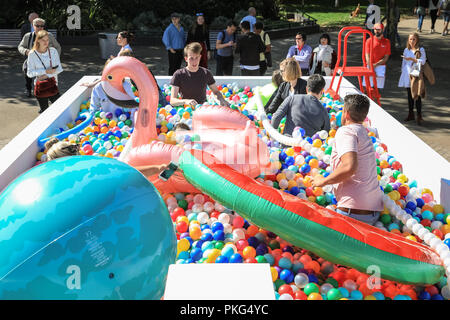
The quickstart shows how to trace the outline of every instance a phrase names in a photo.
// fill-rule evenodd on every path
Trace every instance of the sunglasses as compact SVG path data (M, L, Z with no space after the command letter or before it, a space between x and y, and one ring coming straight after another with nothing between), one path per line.
M34 27L40 28L44 28L46 26L44 25L35 25Z
M382 31L382 29L374 29L374 31Z
M301 38L294 38L297 40L304 40Z
M203 16L203 13L197 13L196 16Z

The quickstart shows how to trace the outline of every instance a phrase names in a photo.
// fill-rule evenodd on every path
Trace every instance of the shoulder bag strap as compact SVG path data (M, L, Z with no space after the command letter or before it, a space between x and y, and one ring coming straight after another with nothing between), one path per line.
M45 69L47 69L45 65L39 55L36 50L34 52L40 61L44 68Z

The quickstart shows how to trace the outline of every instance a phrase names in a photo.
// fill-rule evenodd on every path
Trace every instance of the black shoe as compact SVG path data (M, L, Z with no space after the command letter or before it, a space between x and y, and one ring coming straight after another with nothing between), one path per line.
M40 114L46 110L44 110L41 109L37 112Z
M25 90L24 95L25 93L26 97L31 98L32 96L31 90Z

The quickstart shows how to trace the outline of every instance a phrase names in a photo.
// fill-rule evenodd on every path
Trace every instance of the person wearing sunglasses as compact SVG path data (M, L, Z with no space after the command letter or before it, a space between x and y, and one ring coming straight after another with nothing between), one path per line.
M312 54L312 48L306 44L307 35L298 31L295 38L296 44L290 47L286 58L290 58L293 57L298 62L302 72L302 75L309 75L310 71L310 62Z
M25 79L25 95L30 98L32 95L32 78L27 77L27 60L28 56L32 49L34 42L36 38L36 33L45 28L45 20L40 18L35 18L33 21L33 25L34 31L26 33L23 37L21 41L18 46L18 52L26 58L23 64L22 69L24 73ZM61 56L61 46L55 38L52 33L48 33L49 43L49 47L53 47L58 51L58 55Z
M184 29L180 23L180 14L176 13L171 13L171 23L165 30L163 36L162 41L167 50L168 54L169 67L168 74L170 76L172 76L176 70L180 69L183 59L183 51L185 46L185 42Z
M208 68L208 60L211 56L211 51L209 35L209 29L205 22L205 19L203 13L196 13L196 19L188 33L187 38L186 45L193 42L197 42L201 44L202 50L200 64L201 67Z
M391 45L390 40L383 37L384 26L381 22L374 25L374 37L368 39L365 44L365 58L367 64L372 63L376 74L377 86L378 89L383 89L384 87L386 68L386 64L391 54ZM373 41L372 58L370 55L370 49L372 45ZM363 86L365 86L365 76L363 79ZM372 79L371 77L370 81L370 85L373 86Z

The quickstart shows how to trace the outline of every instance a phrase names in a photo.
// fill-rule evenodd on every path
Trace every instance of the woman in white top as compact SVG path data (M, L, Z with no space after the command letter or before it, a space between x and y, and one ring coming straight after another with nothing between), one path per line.
M28 56L27 63L27 76L31 78L35 78L34 82L34 86L36 90L36 81L40 81L54 77L58 84L57 75L63 71L58 52L55 48L49 46L49 38L47 30L41 30L36 33L36 38L32 49ZM54 95L49 97L43 98L36 97L40 107L39 113L41 113L47 109L49 105L49 99L52 103L59 98L59 91Z
M414 111L414 103L415 103L417 114L417 122L419 125L423 121L422 116L422 104L420 95L415 101L412 97L411 89L410 72L416 67L420 67L424 65L426 61L426 56L424 48L420 46L420 41L418 33L413 33L409 35L406 48L404 50L402 57L403 58L402 65L402 70L398 85L398 87L406 88L407 92L408 99L409 113L405 121L415 120ZM416 49L420 51L420 58L416 59L415 53Z
M120 52L119 50L118 56L121 56L121 52L128 51L132 54L133 51L130 45L132 41L133 41L135 37L134 34L127 31L120 31L116 37L117 45L121 47ZM114 59L114 56L109 57Z

